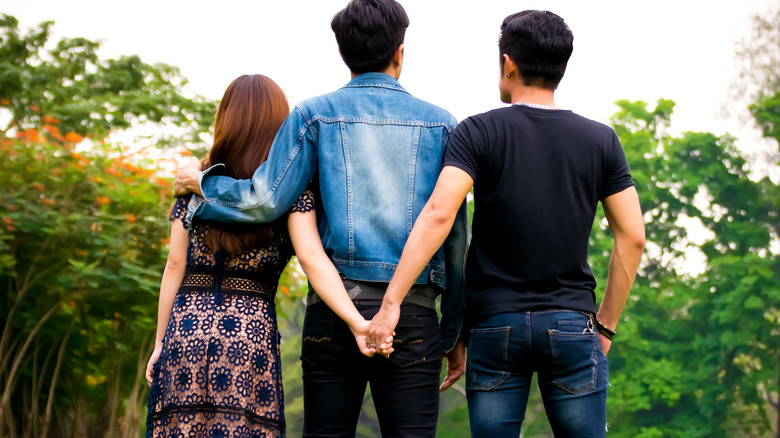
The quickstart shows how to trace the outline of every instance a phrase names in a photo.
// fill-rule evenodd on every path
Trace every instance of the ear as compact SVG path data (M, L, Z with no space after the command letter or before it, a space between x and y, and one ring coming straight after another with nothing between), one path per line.
M404 45L405 44L401 43L396 51L393 56L393 64L399 67L401 67L403 63L404 53Z
M516 63L512 61L508 54L503 54L503 72L504 76L510 79L519 74L519 72Z

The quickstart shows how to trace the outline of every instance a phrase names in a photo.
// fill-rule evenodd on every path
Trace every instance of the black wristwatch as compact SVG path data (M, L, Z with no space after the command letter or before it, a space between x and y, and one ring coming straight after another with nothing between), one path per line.
M613 330L605 326L600 320L596 319L595 323L597 331L606 337L607 339L612 340L617 333Z

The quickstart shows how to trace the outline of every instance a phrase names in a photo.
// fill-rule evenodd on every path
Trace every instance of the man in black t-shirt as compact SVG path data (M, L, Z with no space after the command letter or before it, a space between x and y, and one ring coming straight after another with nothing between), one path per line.
M508 16L502 24L499 44L502 74L499 84L502 101L513 105L464 119L452 134L437 186L414 226L380 310L372 322L368 341L385 339L397 324L398 306L419 273L444 240L467 193L474 186L473 236L466 268L466 312L468 323L467 397L473 437L519 437L532 377L536 371L549 422L557 437L601 437L605 436L608 371L606 355L638 267L644 246L644 227L637 195L621 145L613 129L555 106L554 95L572 51L572 33L560 17L547 11L526 11ZM596 313L595 280L587 262L588 243L598 202L602 204L615 240L604 297ZM462 338L457 350L463 352L465 343Z

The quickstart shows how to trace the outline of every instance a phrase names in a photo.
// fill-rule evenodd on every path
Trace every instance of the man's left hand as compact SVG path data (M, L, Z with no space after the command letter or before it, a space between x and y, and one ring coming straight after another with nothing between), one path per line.
M600 333L598 333L601 349L606 357L611 346L612 341L607 338L607 337Z
M199 160L193 157L185 164L179 167L174 181L174 196L182 196L192 192L201 196L203 195L199 186L198 179L201 168L201 164Z

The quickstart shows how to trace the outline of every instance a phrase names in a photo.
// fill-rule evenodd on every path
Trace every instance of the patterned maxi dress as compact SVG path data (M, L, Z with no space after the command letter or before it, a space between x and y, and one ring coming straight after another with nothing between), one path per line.
M286 220L278 221L271 244L264 248L248 250L236 256L229 256L223 251L211 252L205 242L205 235L208 225L203 223L185 224L190 230L185 275L175 298L158 362L154 365L154 374L148 402L147 437L267 437L284 437L283 394L279 342L274 297L280 275L293 253L286 227ZM291 211L311 211L314 207L313 195L308 190L299 199ZM177 199L170 218L184 220L190 195Z

